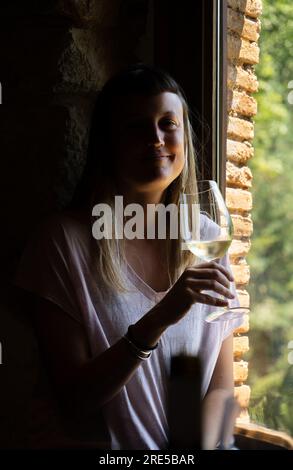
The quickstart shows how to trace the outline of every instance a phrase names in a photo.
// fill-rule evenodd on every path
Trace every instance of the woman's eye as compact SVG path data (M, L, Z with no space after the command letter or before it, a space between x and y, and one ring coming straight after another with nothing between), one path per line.
M163 125L164 124L168 126L178 127L177 123L173 120L169 119L167 119L163 121Z

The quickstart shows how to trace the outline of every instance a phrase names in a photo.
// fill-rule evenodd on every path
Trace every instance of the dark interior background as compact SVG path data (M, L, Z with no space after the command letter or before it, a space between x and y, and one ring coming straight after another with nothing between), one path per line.
M202 177L210 178L212 174L210 152L212 78L211 29L211 1L182 0L171 4L165 0L86 0L28 1L5 1L0 3L0 80L2 87L2 103L0 107L1 190L0 274L1 278L0 323L1 360L0 367L0 448L18 448L26 446L26 430L30 399L40 366L37 347L28 316L21 299L11 283L15 269L27 238L38 220L50 212L59 209L69 201L82 170L84 162L88 129L93 99L107 78L126 64L137 61L157 64L165 68L179 81L186 93L194 118L194 129L205 145L199 149L198 166ZM202 119L206 120L205 126L199 124Z

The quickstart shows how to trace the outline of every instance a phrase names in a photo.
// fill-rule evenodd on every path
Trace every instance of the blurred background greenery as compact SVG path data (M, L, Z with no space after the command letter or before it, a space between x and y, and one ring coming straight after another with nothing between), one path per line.
M253 174L253 211L254 231L251 251L248 259L251 269L251 279L249 288L252 308L250 322L249 385L253 388L249 411L251 420L275 429L284 430L293 436L293 368L288 358L290 351L287 344L293 340L293 4L292 0L263 0L263 14L261 18L260 54L260 62L256 69L260 87L256 97L258 104L258 113L255 120L255 155L250 164ZM290 101L289 94L292 90Z

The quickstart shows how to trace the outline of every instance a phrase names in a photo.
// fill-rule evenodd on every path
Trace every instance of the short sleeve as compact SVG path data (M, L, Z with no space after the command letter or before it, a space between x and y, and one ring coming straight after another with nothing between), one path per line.
M75 268L72 266L74 255L65 235L64 228L57 216L52 216L38 225L26 246L17 269L14 281L15 285L29 292L37 295L54 303L78 322L82 322L77 295L78 289L74 282L73 272Z

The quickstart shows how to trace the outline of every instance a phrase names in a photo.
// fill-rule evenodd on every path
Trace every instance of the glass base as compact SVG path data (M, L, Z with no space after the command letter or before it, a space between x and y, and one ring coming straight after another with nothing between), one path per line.
M250 309L246 307L218 307L217 310L209 314L205 317L205 321L209 323L214 323L220 321L224 321L231 320L239 318L244 314L248 314L250 311Z

